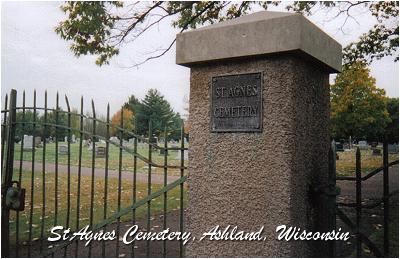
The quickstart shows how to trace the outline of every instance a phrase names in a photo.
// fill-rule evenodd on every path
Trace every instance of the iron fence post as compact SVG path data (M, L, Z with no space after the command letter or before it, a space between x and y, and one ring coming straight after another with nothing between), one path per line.
M336 230L336 194L336 180L336 150L335 141L332 141L331 146L329 150L329 170L328 179L329 191L332 192L328 197L329 203L328 201L329 211L329 227L329 231ZM336 252L335 245L335 241L333 241L329 243L329 247L328 256L331 257L335 257Z
M1 137L1 169L4 170L4 154L5 142L6 138L4 136L8 135L7 134L7 125L6 127L7 119L7 110L8 100L8 96L6 93L5 97L4 108L4 114L1 132L2 139ZM1 173L2 178L1 178L3 181L3 173Z
M362 207L361 200L361 180L362 182L361 175L361 156L359 147L357 147L356 156L356 221L357 241L356 245L357 255L358 258L361 257L361 237L360 233L361 215L361 205Z
M181 140L180 147L181 154L180 161L180 177L183 178L184 176L184 155L185 149L184 151L185 146L184 139L184 123L182 120L181 129L181 135L180 142ZM184 186L183 182L181 182L180 187L180 211L179 226L179 230L182 234L183 233L184 225L184 210L183 206L184 206L183 200L184 196ZM180 258L184 257L184 251L183 240L180 240L179 256Z
M12 183L14 152L15 135L16 119L16 108L17 90L12 89L10 94L9 117L9 127L7 139L7 147L6 168L4 178L4 182L2 188L2 214L1 218L2 222L1 231L2 238L1 239L1 249L2 257L10 257L9 242L9 223L10 209L5 206L5 195L9 187L11 187Z
M383 192L384 214L384 243L383 241L384 247L384 257L388 257L389 255L389 201L389 176L388 155L388 142L386 137L384 138L383 149Z

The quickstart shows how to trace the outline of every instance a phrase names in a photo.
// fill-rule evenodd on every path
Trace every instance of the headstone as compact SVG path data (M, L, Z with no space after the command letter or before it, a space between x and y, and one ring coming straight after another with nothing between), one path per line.
M381 156L382 152L381 154L381 149L373 148L372 151L372 156Z
M106 151L105 147L96 147L96 157L101 158L105 157Z
M161 148L159 152L160 155L164 155L166 153L168 156L168 150L166 150L162 148Z
M66 145L59 145L58 150L58 154L63 155L68 155L68 146Z
M350 143L344 143L343 146L343 148L345 152L349 152L352 151L352 148Z
M310 200L310 182L314 187L327 185L330 141L329 122L329 74L340 72L342 65L342 48L338 43L300 14L275 12L260 12L179 34L176 39L176 63L190 67L190 136L188 202L186 213L186 230L196 237L201 237L216 226L222 231L229 225L244 231L257 231L263 226L264 240L260 242L223 240L212 241L205 237L201 242L188 242L184 254L188 257L330 257L334 242L284 241L277 239L276 227L280 225L294 226L303 230L325 232L332 231L335 222L334 201L331 197L315 196Z
M150 138L150 143L155 144L159 143L158 142L158 138L156 136L152 136L154 137Z
M118 137L114 136L110 137L109 141L115 144L119 144L120 141Z
M42 147L42 143L41 138L42 137L39 136L35 137L35 147L39 148Z
M344 150L343 144L339 142L336 142L336 151L339 152L343 152Z
M64 142L67 142L65 143L70 142L68 140L68 136L65 136L64 138Z
M397 154L399 153L399 149L397 144L389 144L388 147L388 153L391 154Z
M32 150L33 148L33 136L29 135L24 135L24 139L23 148L25 150Z
M73 133L71 137L71 142L74 143L76 143L76 137Z
M376 141L372 142L371 143L371 148L376 148L378 146L378 142L374 142Z
M369 148L367 141L359 141L358 144L359 149L361 150L365 150Z

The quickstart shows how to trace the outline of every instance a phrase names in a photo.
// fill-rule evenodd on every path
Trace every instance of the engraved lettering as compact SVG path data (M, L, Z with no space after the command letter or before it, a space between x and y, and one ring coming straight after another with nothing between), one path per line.
M251 73L249 74L244 74L228 76L219 76L212 80L211 113L211 118L212 130L215 132L232 132L239 131L248 132L261 131L262 119L262 100L261 96L262 92L261 77L260 73Z

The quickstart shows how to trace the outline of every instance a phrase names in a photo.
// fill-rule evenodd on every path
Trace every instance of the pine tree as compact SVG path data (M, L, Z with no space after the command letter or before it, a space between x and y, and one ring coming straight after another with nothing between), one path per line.
M164 136L164 131L166 127L169 133L169 138L177 138L177 134L180 130L181 119L179 113L175 113L172 108L168 101L155 89L150 89L143 100L140 105L137 105L136 117L137 129L137 134L148 136L149 124L151 121L152 127L152 132L157 136Z

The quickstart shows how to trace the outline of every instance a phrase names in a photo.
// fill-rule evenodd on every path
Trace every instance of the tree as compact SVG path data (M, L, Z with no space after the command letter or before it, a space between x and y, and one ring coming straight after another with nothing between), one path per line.
M72 108L71 111L72 115L71 116L71 126L72 130L71 131L71 136L73 133L76 137L77 136L81 133L79 132L80 128L80 117L76 114L80 114L76 108Z
M133 95L131 95L128 99L128 100L125 104L124 102L123 108L128 109L134 113L137 109L138 105L140 105L141 104L139 100Z
M398 9L400 4L396 1L385 2L353 1L338 1L334 2L326 1L297 1L291 2L269 1L245 1L241 2L219 1L198 1L188 2L176 1L172 2L156 1L144 3L140 1L128 4L121 2L66 2L60 8L68 17L59 24L54 31L63 39L72 42L70 49L77 56L90 54L97 56L96 64L101 65L108 64L112 57L119 54L119 49L125 44L133 42L147 31L167 18L173 18L172 25L181 32L201 26L235 18L249 13L255 8L261 8L267 10L269 6L284 5L287 10L301 13L308 16L318 10L325 9L335 14L334 18L345 16L344 24L350 19L355 19L351 11L357 7L362 8L376 18L376 22L371 29L357 40L344 48L344 64L350 64L356 61L362 60L370 62L375 59L397 53L399 42ZM164 55L174 44L175 40L166 46L155 51L153 55L148 57L144 60L134 65L139 65L147 61ZM398 55L394 58L397 62Z
M146 95L143 101L137 107L136 115L137 131L138 134L148 136L149 124L151 121L152 127L152 132L157 136L164 136L165 127L169 133L169 138L179 139L180 126L182 122L182 120L179 114L174 112L169 103L156 89L150 89Z
M376 22L368 32L361 35L356 41L349 44L343 49L343 64L346 66L358 61L370 63L375 59L379 60L383 57L396 54L394 60L398 61L399 57L397 52L399 44L399 27L398 23L399 9L399 1L345 1L341 2L319 1L303 1L305 2L296 1L292 6L288 5L288 10L293 10L308 15L312 14L312 10L321 9L332 9L335 18L345 14L346 17L342 26L343 27L349 19L357 20L351 13L351 10L357 7L362 8L376 18Z
M114 136L120 136L120 130L115 127L120 127L122 119L123 127L121 127L129 132L133 132L134 128L133 118L134 116L133 112L129 109L123 108L124 109L120 110L113 115L111 121L112 126L111 130L111 134ZM127 139L131 135L126 132L123 133L123 138Z
M16 113L16 123L17 121L15 133L16 139L18 141L22 139L24 135L30 135L41 136L41 131L40 118L38 113L34 114L33 111L27 110L29 111L25 111L25 115L22 111ZM34 121L36 121L36 125L33 124Z
M376 80L370 76L369 71L365 63L357 62L350 66L344 68L343 72L336 77L335 82L331 87L331 127L333 138L346 138L350 136L354 138L359 138L376 139L383 135L385 127L390 121L388 112L386 109L386 99L384 90L376 87Z
M387 110L389 114L390 120L390 121L387 125L385 132L387 136L389 142L394 143L392 142L398 143L399 139L399 98L388 98L387 101Z
M52 126L47 126L44 134L46 138L51 137L57 137L57 140L62 141L64 141L65 136L69 135L68 134L68 130L65 128L68 127L68 121L67 114L61 109L59 109L57 113L57 111L51 111L47 113L46 123L52 124ZM40 116L42 117L40 118L43 124L44 122L44 116ZM55 127L56 125L62 127Z

